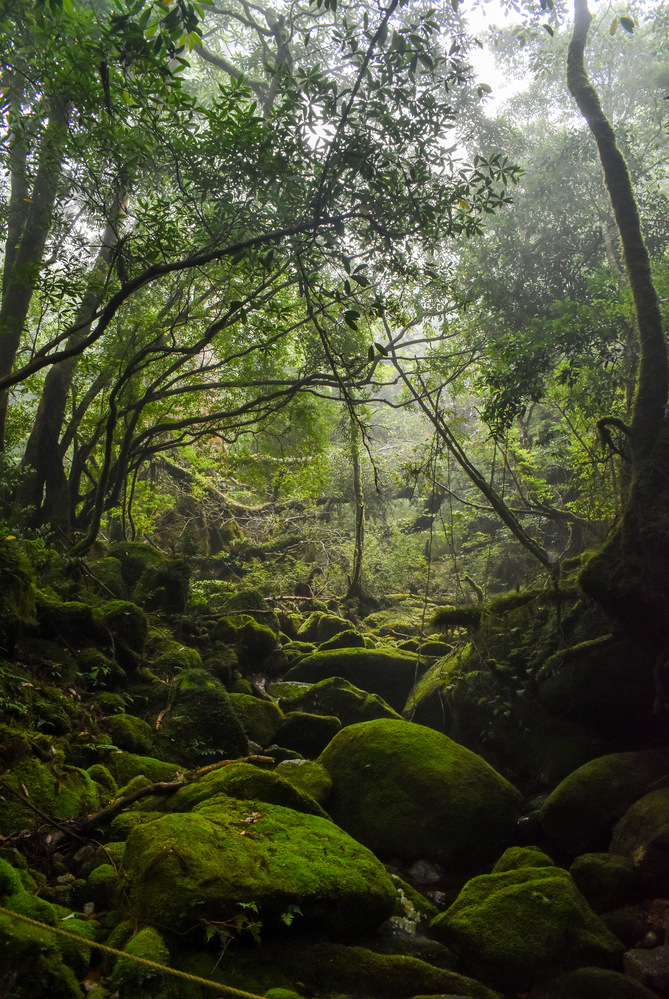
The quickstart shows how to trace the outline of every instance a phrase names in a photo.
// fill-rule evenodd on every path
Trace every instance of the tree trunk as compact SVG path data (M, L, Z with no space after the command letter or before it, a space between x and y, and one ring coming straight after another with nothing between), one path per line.
M36 510L32 519L35 527L45 523L69 536L70 530L70 506L67 479L63 467L63 457L60 440L68 397L79 355L75 354L51 367L46 377L36 416L24 453L22 465L33 469L21 486L20 499L23 505L32 507ZM118 240L118 226L125 207L125 201L122 196L116 203L114 216L106 226L99 251L92 270L88 286L77 315L76 325L86 321L100 305L104 284L114 247ZM66 349L76 348L85 338L91 328L89 324L78 329L67 340Z
M3 275L2 300L0 307L0 378L10 374L23 333L32 297L37 284L50 228L62 165L62 155L68 111L62 103L53 101L51 107L49 121L43 134L36 177L30 195L26 194L27 188L25 151L22 138L17 138L10 157L11 187L8 234ZM0 394L0 449L4 449L6 420L9 397L6 390Z
M359 445L360 429L356 421L352 416L350 425L351 443L351 451L355 508L355 536L352 571L346 594L344 599L365 599L365 594L362 581L365 529L365 506Z
M597 143L605 179L622 245L624 262L635 307L640 347L639 369L628 437L633 464L629 494L620 522L601 551L587 565L580 580L584 589L639 639L651 645L663 665L669 640L669 429L666 412L669 384L669 362L658 297L653 284L649 256L642 236L639 215L626 164L618 148L612 128L602 110L597 93L591 85L584 64L584 51L591 19L586 0L575 0L575 24L568 56L568 86ZM658 694L666 708L666 685L658 674Z

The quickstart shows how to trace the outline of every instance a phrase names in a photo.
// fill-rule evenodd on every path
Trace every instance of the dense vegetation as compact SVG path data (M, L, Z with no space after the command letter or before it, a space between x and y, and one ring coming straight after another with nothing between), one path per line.
M485 28L486 4L317 0L272 6L245 0L5 0L0 4L2 293L0 303L0 998L255 995L276 999L440 996L640 999L668 995L669 548L667 295L669 8L662 2L590 13L585 0L508 3L505 27ZM511 97L493 103L495 78L511 82ZM483 48L490 84L471 68Z

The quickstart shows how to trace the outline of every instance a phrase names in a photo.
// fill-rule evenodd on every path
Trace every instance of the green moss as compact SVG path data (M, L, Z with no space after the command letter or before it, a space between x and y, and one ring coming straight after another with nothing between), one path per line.
M394 710L401 711L421 669L418 657L409 653L398 653L394 650L380 650L354 649L318 652L304 659L288 671L285 679L315 683L330 677L340 677L368 692L379 694Z
M544 803L541 814L542 825L550 840L563 850L574 855L608 848L614 824L653 781L665 775L669 767L669 749L609 754L593 759L570 774L553 790Z
M329 639L321 643L319 647L321 651L327 651L336 649L357 648L365 648L366 644L365 637L359 632L352 628L340 632Z
M103 597L108 597L110 593L117 599L124 600L128 598L128 588L123 577L121 561L116 558L109 556L89 563L91 576L87 577L96 591Z
M26 827L30 828L44 821L26 802L24 788L28 793L30 802L46 814L58 820L70 819L96 810L101 806L96 786L88 773L76 767L60 766L51 766L33 758L25 758L16 762L9 773L2 776L0 785L3 789L4 805L0 813L0 833L6 835Z
M284 717L283 713L275 702L266 700L244 693L230 693L229 698L235 713L248 739L264 747L272 743Z
M116 794L118 788L117 784L112 775L107 767L101 764L95 764L87 768L87 772L93 781L102 788L107 795L111 797Z
M341 677L331 677L296 692L290 703L290 709L338 717L344 726L355 723L384 717L401 720L401 716L390 707L379 695L367 693Z
M619 821L614 829L610 847L610 852L632 860L640 884L648 891L665 895L669 894L669 787L664 786L644 795L629 808Z
M266 624L259 622L248 616L237 630L237 644L240 668L249 669L255 672L259 672L263 663L279 650L279 642L277 633Z
M187 562L181 559L168 559L145 568L133 592L134 599L148 611L158 611L164 614L183 613L187 604L189 590L190 568Z
M159 964L170 965L170 956L169 951L160 933L154 927L143 927L128 942L123 949L130 955L150 960ZM114 966L110 981L114 988L123 990L123 996L127 995L127 990L144 986L151 983L159 973L148 967L119 957Z
M89 648L78 651L77 660L80 675L85 678L89 690L101 690L119 686L126 678L125 672L117 661L107 655L97 648Z
M135 777L142 775L151 783L158 781L173 781L178 767L173 763L165 762L151 757L139 755L127 752L111 752L106 759L106 765L121 790Z
M508 848L494 865L492 873L498 873L526 868L545 867L555 866L553 860L546 854L534 846L514 846Z
M335 615L320 611L314 611L298 629L297 637L299 641L313 643L318 645L331 639L337 635L351 630L351 623Z
M438 732L418 725L386 719L346 726L331 742L319 759L332 778L333 786L327 810L341 826L380 855L408 860L427 859L453 866L484 862L497 856L513 839L521 802L519 793L481 758Z
M469 973L495 988L511 991L526 990L574 968L587 965L617 968L621 963L623 947L591 910L566 871L552 866L544 868L525 868L476 877L467 883L456 900L447 911L434 920L432 926L437 937L456 950Z
M72 645L77 648L89 641L105 642L106 632L90 604L74 601L61 601L38 591L36 599L36 615L43 637L51 640L56 638Z
M459 607L451 606L442 607L434 614L430 622L431 626L440 631L449 631L457 628L478 629L481 623L482 611L481 605Z
M164 556L156 549L149 545L135 542L119 542L110 546L109 555L119 560L123 580L129 592L133 590L146 568L150 566L156 566L164 560Z
M96 912L107 911L113 908L113 902L117 879L117 872L109 863L100 865L92 871L87 880L85 892L87 899L94 902Z
M148 623L145 612L134 603L118 599L104 604L100 609L102 623L112 636L114 643L121 642L135 653L142 653L148 634Z
M155 673L164 678L169 678L187 669L202 668L202 661L199 652L195 649L184 645L172 639L161 632L156 631L151 636L149 641L150 659L152 663L152 668Z
M610 911L620 907L632 901L640 884L634 864L630 859L605 853L588 853L577 857L570 868L570 873L577 887L588 901L593 910L599 913Z
M147 756L151 753L153 738L153 732L150 726L141 719L129 714L119 714L107 718L106 727L111 740L119 749L138 754Z
M286 780L296 788L309 796L322 805L326 803L332 787L332 781L326 769L319 762L302 759L280 761L275 771L276 775Z
M171 799L170 808L174 811L189 811L201 802L223 793L235 799L257 801L280 805L308 814L314 814L327 817L320 805L304 791L299 790L291 783L275 772L265 770L244 762L236 762L206 774L181 790Z
M155 739L157 749L191 767L201 766L223 759L248 755L248 740L233 710L229 697L223 685L204 669L184 671L176 682L172 704Z
M264 925L281 924L281 914L296 904L303 914L298 922L305 928L317 926L338 934L373 929L392 912L395 892L387 873L373 855L326 819L265 803L250 804L219 796L195 806L194 811L183 814L171 813L135 828L129 835L123 861L124 889L135 916L143 922L161 914L161 921L175 928L192 924L194 919L225 920L237 915L239 901L254 902Z
M312 758L318 755L328 744L341 728L341 721L336 717L297 711L287 713L281 724L276 737L277 743L282 746L293 750L308 758Z
M0 646L7 651L12 649L23 627L33 619L35 608L35 594L32 578L32 571L17 539L5 538L0 539Z

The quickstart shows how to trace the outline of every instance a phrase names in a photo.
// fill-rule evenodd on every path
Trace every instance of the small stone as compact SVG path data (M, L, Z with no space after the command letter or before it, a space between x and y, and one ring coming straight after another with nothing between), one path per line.
M637 948L626 952L623 957L624 969L627 975L661 995L669 995L669 946L664 945L650 949Z

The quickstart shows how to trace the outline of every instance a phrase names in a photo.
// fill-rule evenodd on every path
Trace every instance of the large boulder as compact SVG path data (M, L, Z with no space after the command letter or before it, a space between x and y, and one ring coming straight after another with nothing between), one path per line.
M156 735L155 747L167 757L175 759L191 767L201 766L227 758L233 758L247 755L249 750L247 737L231 705L228 693L220 682L204 669L184 670L176 681L173 701L168 711L161 720L162 724Z
M341 935L374 929L392 913L396 895L394 884L379 861L366 849L327 819L264 803L249 804L220 795L196 805L191 813L166 815L134 828L128 837L122 865L123 890L135 919L142 922L188 928L199 920L224 921L239 915L239 902L256 904L259 918L266 926L281 925L281 916L297 907L301 910L300 924Z
M642 885L656 895L669 895L669 785L649 792L633 804L615 826L610 847L611 853L631 861Z
M344 725L381 718L394 718L399 721L402 717L388 705L379 695L368 693L341 677L331 677L310 686L302 693L290 700L290 711L301 711L338 717Z
M659 749L605 755L592 760L578 768L561 782L546 799L541 812L541 821L545 833L556 846L572 855L608 849L614 824L636 800L644 795L649 785L669 771L669 749Z
M584 967L557 977L546 984L531 990L530 999L657 999L657 994L634 981L626 975L609 969L593 968Z
M419 661L416 655L409 653L399 653L394 650L345 649L315 653L303 659L288 671L286 679L314 683L333 677L340 677L370 693L379 694L395 711L401 711L420 671Z
M454 903L432 922L433 932L459 955L467 972L494 988L506 991L521 991L581 966L597 966L614 969L621 967L624 946L593 912L575 886L568 872L554 866L544 867L528 867L475 877L467 883Z
M338 824L381 856L398 857L405 861L424 859L465 868L494 859L512 840L521 804L520 793L478 756L434 730L407 722L380 719L345 727L332 741L318 759L332 777L333 786L327 809Z
M280 805L302 812L328 817L314 798L274 771L262 769L242 761L237 761L218 769L211 771L178 791L170 801L170 811L191 811L198 804L221 794L241 800L251 800Z

